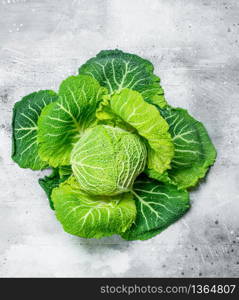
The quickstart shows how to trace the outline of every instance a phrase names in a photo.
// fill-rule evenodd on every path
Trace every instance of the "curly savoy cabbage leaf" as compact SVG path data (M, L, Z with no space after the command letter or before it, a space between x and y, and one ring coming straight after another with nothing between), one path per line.
M80 185L81 189L91 194L100 195L114 195L131 190L133 184L136 177L144 170L147 154L146 147L141 138L137 135L118 128L102 125L97 126L88 130L85 134L75 145L72 151L71 160L72 170Z
M65 181L72 173L73 172L69 172L69 168L66 173L64 169L63 170L63 174L62 171L59 167L59 169L53 169L51 174L42 178L41 177L38 181L40 185L45 192L48 198L50 207L54 210L54 207L53 202L51 196L53 189L59 186L59 184Z
M104 236L109 236L113 234L120 234L126 231L131 225L135 219L136 213L136 209L132 194L128 193L122 193L118 195L109 197L103 196L93 196L86 193L80 189L78 183L73 176L52 191L52 196L57 218L62 224L66 232L82 237L89 238L100 238Z
M136 219L132 227L123 234L122 237L128 240L138 240L136 239L145 240L151 238L159 233L184 215L190 207L188 191L179 191L176 186L170 184L160 183L154 180L143 177L135 181L133 192L134 198L136 202L137 214Z
M101 85L107 88L110 94L115 91L119 91L125 88L128 88L140 92L146 101L159 105L160 107L164 107L166 103L163 90L160 84L160 78L153 74L154 68L151 62L133 54L127 53L117 49L115 50L104 50L97 54L96 57L90 59L83 65L79 68L79 74L84 74L89 75L96 79Z
M57 100L57 96L54 91L46 90L42 90L44 91L35 92L23 97L21 101L15 103L13 111L13 119L12 124L13 130L13 138L12 159L19 164L20 167L25 168L30 168L34 170L40 170L46 168L49 164L43 160L39 157L38 150L37 133L38 135L38 127L37 125L38 119L43 109L49 104Z
M43 160L48 162L51 166L56 167L65 165L69 165L71 152L74 145L85 130L89 127L93 126L96 120L95 113L97 105L106 90L100 86L96 80L86 75L80 75L76 76L72 76L63 81L59 89L59 99L53 103L45 107L38 121L38 133L39 155Z
M152 170L147 170L148 177L149 176L163 182L170 182L178 186L179 189L184 189L195 186L201 178L205 176L209 168L214 162L216 158L216 150L203 124L191 117L185 109L168 107L164 109L159 109L162 115L169 124L169 131L173 139L175 150L175 154L171 162L172 168L163 174L164 178L156 172L152 172Z

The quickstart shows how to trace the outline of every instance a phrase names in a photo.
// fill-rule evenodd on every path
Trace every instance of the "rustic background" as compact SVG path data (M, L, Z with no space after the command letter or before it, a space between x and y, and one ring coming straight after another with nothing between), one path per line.
M239 161L238 157L239 143L239 78L238 74L239 68L239 0L199 0L195 1L185 0L66 0L0 0L0 200L0 276L57 276L72 277L111 276L116 277L151 276L155 277L196 276L239 276ZM57 89L61 81L68 76L76 73L79 66L102 49L113 49L116 48L138 54L152 61L165 89L166 97L170 104L188 109L192 115L204 123L218 151L217 161L205 182L191 194L192 208L184 218L153 239L146 241L127 242L115 237L98 240L87 240L68 235L62 229L48 205L46 197L37 182L42 172L21 169L11 161L11 121L13 104L27 94L40 89Z

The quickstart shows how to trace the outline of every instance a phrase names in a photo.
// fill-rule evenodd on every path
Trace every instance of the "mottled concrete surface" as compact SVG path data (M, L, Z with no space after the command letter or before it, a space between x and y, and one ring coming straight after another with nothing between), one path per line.
M238 74L239 68L239 0L199 0L195 1L185 0L78 0L0 0L0 200L0 276L14 277L21 276L61 276L72 277L111 276L115 277L136 276L171 277L182 276L239 276L239 161L238 157L239 135L239 78ZM117 48L138 54L153 61L157 74L161 77L168 101L173 105L187 108L194 116L205 124L218 150L218 159L204 183L191 194L192 208L185 217L158 236L148 241L126 242L117 237L107 238L100 240L84 240L64 233L48 206L47 198L36 181L43 173L21 169L10 160L11 144L11 121L13 104L23 96L35 90L57 88L62 79L77 72L77 68L87 59L102 49Z

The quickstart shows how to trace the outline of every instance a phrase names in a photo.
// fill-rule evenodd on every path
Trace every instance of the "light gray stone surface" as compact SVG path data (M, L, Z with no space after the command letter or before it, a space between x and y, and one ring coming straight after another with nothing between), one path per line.
M178 0L66 0L0 0L0 200L0 275L9 277L28 276L100 277L105 276L121 277L148 276L154 277L199 276L239 276L239 161L238 157L239 143L239 78L238 74L239 68L239 5L238 0ZM85 240L66 234L56 220L53 212L49 209L46 197L37 182L42 172L21 169L11 161L11 121L13 104L26 94L41 89L56 89L64 78L77 72L77 68L86 60L102 49L113 49L116 48L138 54L152 61L156 69L156 73L161 77L167 100L173 105L187 108L191 114L204 123L218 151L217 161L206 180L200 187L191 194L192 209L185 217L156 237L147 241L126 242L117 237L107 238L100 240Z

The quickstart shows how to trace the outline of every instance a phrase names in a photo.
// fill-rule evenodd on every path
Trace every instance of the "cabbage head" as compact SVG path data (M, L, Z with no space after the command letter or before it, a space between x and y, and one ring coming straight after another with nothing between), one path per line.
M105 50L85 62L79 69L79 74L65 79L60 85L58 91L43 90L26 95L14 105L12 124L12 159L22 168L37 170L50 169L51 173L39 180L40 186L44 189L57 218L66 232L84 238L100 238L117 234L127 240L145 240L157 235L184 215L190 207L189 192L191 188L197 186L202 178L204 178L216 159L216 151L204 125L191 116L185 109L172 107L166 101L159 77L154 74L154 67L151 62L136 55L117 50Z
M130 191L136 178L144 170L147 156L147 151L146 146L143 140L139 135L125 131L126 130L105 125L99 125L90 129L84 134L74 146L72 151L71 160L72 170L74 175L78 181L81 189L90 194L99 195L116 195L121 193Z

